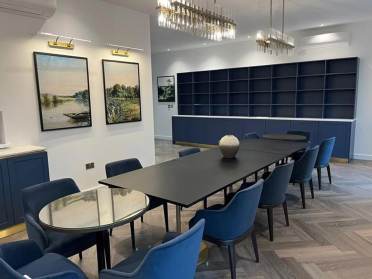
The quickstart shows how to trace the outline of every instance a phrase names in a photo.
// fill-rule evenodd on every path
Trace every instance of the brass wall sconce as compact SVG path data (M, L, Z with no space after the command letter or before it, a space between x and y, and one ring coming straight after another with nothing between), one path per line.
M74 48L73 39L69 39L71 40L69 42L65 42L59 41L59 37L60 39L59 35L54 41L48 41L48 46L53 48L66 49L73 50Z

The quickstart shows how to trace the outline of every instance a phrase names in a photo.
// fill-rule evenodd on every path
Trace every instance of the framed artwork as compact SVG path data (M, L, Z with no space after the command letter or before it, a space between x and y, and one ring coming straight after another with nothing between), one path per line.
M139 64L137 63L107 60L102 60L105 100L106 122L107 125L141 121L141 108L140 87Z
M89 85L88 62L87 58L61 55L46 53L34 52L34 60L37 88L41 128L42 131L47 131L76 128L92 126L91 113L90 90Z
M158 102L175 102L175 77L173 76L160 76L157 78L158 94Z

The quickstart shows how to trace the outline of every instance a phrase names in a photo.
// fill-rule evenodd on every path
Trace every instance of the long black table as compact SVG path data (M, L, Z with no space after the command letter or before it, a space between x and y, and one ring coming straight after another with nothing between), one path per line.
M149 195L163 199L168 202L176 205L176 217L177 231L181 231L181 207L189 207L220 191L249 176L260 170L265 168L287 157L300 150L305 149L308 143L260 139L249 139L241 142L240 149L235 159L223 159L218 148L213 148L203 152L155 165L100 181L99 183L113 187L119 187L131 189L143 192Z

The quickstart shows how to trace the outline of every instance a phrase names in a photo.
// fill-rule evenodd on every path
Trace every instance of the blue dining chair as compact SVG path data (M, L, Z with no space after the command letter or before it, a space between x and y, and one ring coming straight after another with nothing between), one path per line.
M259 137L257 133L245 133L244 135L244 139L259 139Z
M291 178L290 183L296 184L296 183L300 184L301 196L302 202L302 206L305 210L306 206L305 197L305 183L309 183L311 192L312 199L314 199L314 193L312 175L319 149L319 146L315 146L315 147L308 149L299 160L295 161Z
M60 254L66 257L70 257L78 253L81 260L82 256L82 252L96 244L96 237L95 233L82 234L72 233L66 233L58 232L43 228L40 224L39 219L39 213L41 209L49 203L66 196L79 192L79 189L75 182L71 179L67 178L43 183L22 189L22 196L25 222L29 239L33 240L38 244L41 249L47 253L55 253Z
M259 208L266 209L268 218L270 241L274 241L273 224L273 208L280 206L284 207L283 208L285 217L286 225L289 226L289 222L288 211L287 207L286 194L288 187L289 182L293 171L294 163L290 161L290 163L283 165L277 166L272 172L265 175L266 177L263 186L263 188L259 204Z
M336 137L334 137L323 140L321 144L320 143L319 151L315 165L316 170L317 168L318 180L319 189L320 191L322 186L321 177L321 169L323 168L327 168L328 177L329 179L329 183L332 184L331 169L329 164L331 159L334 147L336 141Z
M105 168L106 170L106 174L108 178L122 174L141 169L143 168L140 162L136 157L128 159L117 161L106 164ZM169 231L168 216L168 211L167 202L159 198L149 196L149 205L148 210L154 209L162 205L163 207L165 223L165 227L167 232ZM131 224L132 240L132 246L134 239L134 225ZM141 217L141 221L143 222L143 217ZM134 246L135 248L135 243Z
M198 148L194 147L196 148L190 148L183 150L179 151L179 156L180 158L183 157L187 156L201 152L201 150L202 149Z
M235 244L244 239L249 234L251 235L256 261L259 262L259 257L254 223L259 202L263 186L263 180L261 179L254 185L237 193L226 206L222 205L215 205L205 210L201 210L197 211L194 217L190 220L189 225L191 227L197 223L200 219L205 219L205 226L203 239L219 246L223 246L228 247L231 277L234 279L236 278L236 265Z
M24 279L28 277L34 279L88 279L79 267L61 255L53 253L45 253L42 251L37 243L31 240L24 240L15 242L3 244L0 245L0 279Z
M189 279L194 278L198 260L199 250L202 238L205 221L201 220L188 231L178 236L165 237L167 239L171 239L155 247L148 250L143 250L135 252L134 254L114 267L110 270L103 270L100 274L100 279L118 279L122 278L145 279L149 278L154 279Z

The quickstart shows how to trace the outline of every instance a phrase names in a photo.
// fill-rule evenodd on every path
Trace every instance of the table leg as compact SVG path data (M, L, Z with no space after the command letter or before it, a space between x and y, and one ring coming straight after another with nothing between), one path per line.
M107 269L111 269L111 253L110 244L109 231L105 231L103 235L104 237L104 247L105 253L106 267Z
M181 206L177 205L176 206L176 232L180 233L182 232L181 223Z
M97 257L98 273L102 270L106 268L105 255L105 247L104 232L100 231L98 232L96 232L96 239Z

